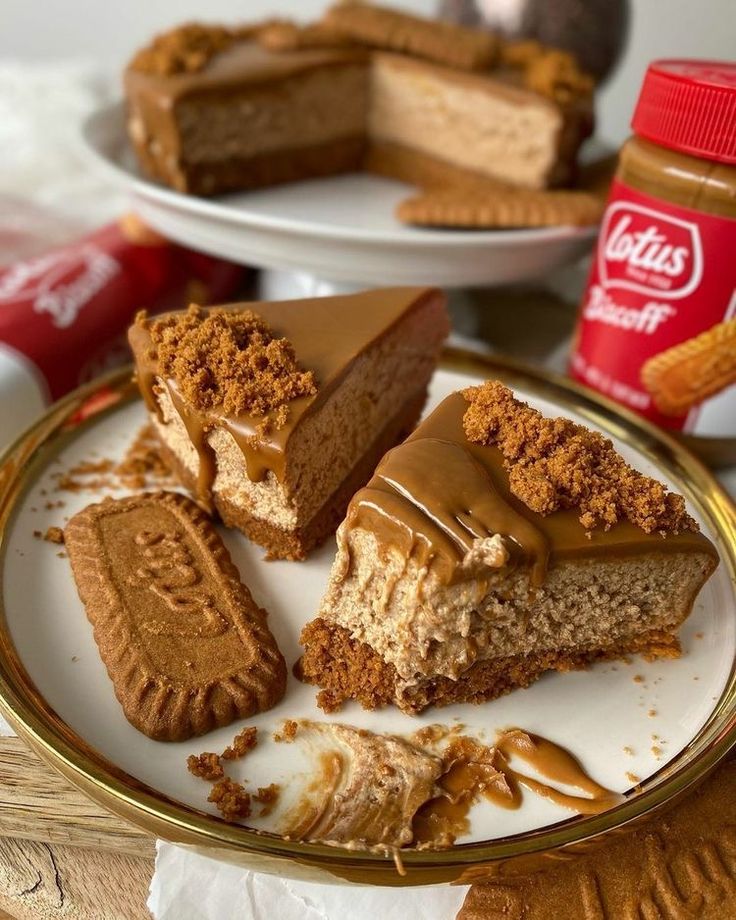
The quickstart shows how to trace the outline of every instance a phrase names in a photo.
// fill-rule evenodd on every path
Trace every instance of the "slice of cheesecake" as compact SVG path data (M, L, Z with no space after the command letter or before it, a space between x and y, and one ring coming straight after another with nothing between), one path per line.
M628 466L607 439L565 419L548 419L519 401L501 383L492 382L447 397L404 443L386 454L367 487L356 494L338 533L338 552L318 617L303 629L302 678L322 688L320 704L328 710L353 697L369 709L391 702L411 713L432 705L489 700L517 687L525 687L550 668L563 671L638 652L654 657L679 655L677 630L692 608L697 593L718 564L716 550L686 511L683 498Z
M216 509L223 521L268 549L270 557L300 559L335 530L353 493L370 478L382 454L413 429L425 402L427 387L449 328L444 296L435 289L393 288L337 297L267 303L239 304L170 314L153 319L140 316L129 333L139 385L161 440L164 457L184 485L204 504Z

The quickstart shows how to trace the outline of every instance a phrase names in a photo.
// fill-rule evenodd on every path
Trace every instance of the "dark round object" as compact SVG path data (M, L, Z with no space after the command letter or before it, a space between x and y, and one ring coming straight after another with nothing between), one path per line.
M534 38L546 45L572 52L582 68L600 82L610 74L622 53L627 39L630 19L630 0L496 0L440 0L440 16L466 25L486 26L510 38Z

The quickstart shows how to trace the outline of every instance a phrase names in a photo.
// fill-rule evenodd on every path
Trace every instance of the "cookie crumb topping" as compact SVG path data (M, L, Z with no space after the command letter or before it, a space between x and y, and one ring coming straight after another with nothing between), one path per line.
M247 415L265 418L260 429L281 428L287 422L289 403L294 399L313 395L318 391L314 375L299 366L293 346L286 338L278 338L262 318L250 310L205 309L192 304L187 311L150 320L141 312L135 321L149 330L153 349L153 357L158 363L160 376L174 380L181 395L188 405L198 410L222 409L228 416Z
M578 509L581 524L589 531L599 526L606 530L622 521L628 521L648 533L672 534L699 529L697 523L686 511L684 497L667 490L663 484L633 469L617 452L609 438L564 418L549 418L515 398L511 390L498 381L488 381L483 384L463 391L468 404L464 417L464 432L471 442L499 448L503 456L512 494L533 511L543 515L566 509Z

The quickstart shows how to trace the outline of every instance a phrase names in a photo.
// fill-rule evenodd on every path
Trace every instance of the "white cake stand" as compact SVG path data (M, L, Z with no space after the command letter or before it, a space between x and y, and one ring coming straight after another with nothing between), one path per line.
M371 285L430 284L446 287L497 285L538 278L580 257L590 249L596 233L595 228L562 227L495 231L455 231L412 228L399 223L393 216L395 205L412 190L404 184L365 174L355 174L291 184L263 190L206 199L183 195L140 177L125 132L123 104L118 103L93 112L83 125L82 140L86 156L131 195L133 207L148 224L172 239L202 251L259 268L301 273L294 290L304 289L306 275L313 279L306 284L308 291L328 293ZM284 290L283 278L275 283Z

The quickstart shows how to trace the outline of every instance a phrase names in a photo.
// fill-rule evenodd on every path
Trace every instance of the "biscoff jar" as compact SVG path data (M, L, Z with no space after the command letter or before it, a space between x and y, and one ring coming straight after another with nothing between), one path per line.
M570 367L570 375L659 425L681 434L702 457L715 464L736 463L736 63L662 59L649 65L632 121L633 135L623 146L604 217L587 288L580 311Z

